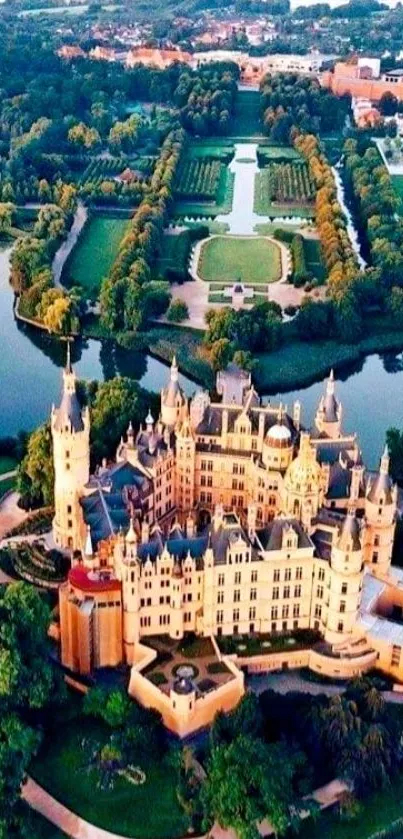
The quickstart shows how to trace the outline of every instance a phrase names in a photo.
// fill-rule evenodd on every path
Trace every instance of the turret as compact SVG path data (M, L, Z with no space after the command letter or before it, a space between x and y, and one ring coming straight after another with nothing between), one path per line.
M341 433L342 409L341 403L335 398L335 386L333 369L331 371L329 378L326 384L325 394L321 397L318 408L316 413L315 422L316 427L319 432L333 439L338 438Z
M140 634L140 623L139 618L140 598L139 594L140 580L140 566L138 558L138 539L134 524L133 518L131 515L129 528L125 540L125 547L124 556L121 565L121 570L123 605L123 642L125 654L125 658L128 664L132 664L134 659L134 649L139 640Z
M70 356L70 348L68 344L67 361L63 376L63 394L59 409L53 406L51 416L51 427L55 476L55 514L53 522L53 535L57 547L79 550L83 549L86 532L80 502L80 498L89 479L89 466L90 448L89 444L90 420L88 408L81 410L76 391L76 377L71 365Z
M381 458L379 473L374 478L370 478L368 482L365 500L364 556L364 561L371 567L371 571L376 575L381 577L387 575L391 561L395 529L397 502L397 493L389 473L389 455L386 447Z
M181 563L177 558L173 566L171 576L171 593L170 624L169 633L172 638L179 639L183 638L184 630L184 621L182 605L183 603L183 595L184 581Z
M325 631L325 640L332 644L346 641L352 636L359 606L362 577L362 542L360 524L356 517L354 508L350 507L346 516L333 540L331 552L327 619Z
M280 405L276 424L269 429L263 442L262 455L263 462L268 469L284 471L291 464L293 453L293 442L291 432L285 423L282 405Z
M179 384L179 373L175 357L174 355L172 362L169 381L167 386L161 391L161 415L163 423L172 428L182 416L182 411L186 401L182 390Z
M290 464L285 475L283 489L283 508L286 513L301 520L304 514L304 521L310 520L316 516L323 496L321 470L316 455L316 451L312 446L308 432L302 432L300 438L300 447L298 455Z

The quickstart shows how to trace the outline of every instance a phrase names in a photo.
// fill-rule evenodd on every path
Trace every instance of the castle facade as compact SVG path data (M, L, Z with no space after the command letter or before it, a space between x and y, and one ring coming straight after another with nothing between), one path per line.
M399 623L402 606L400 570L391 567L398 496L389 474L389 457L385 450L377 474L370 473L364 468L356 435L344 433L342 407L336 395L333 374L329 377L310 432L303 428L300 403L296 402L289 413L284 406L264 405L252 385L250 375L232 365L216 377L217 400L200 389L188 403L179 383L178 369L174 359L166 386L161 393L161 415L155 420L149 413L136 435L131 425L117 449L115 462L89 474L90 418L87 410L80 410L70 363L64 373L64 389L60 407L52 411L55 475L54 541L74 556L68 580L60 589L60 634L62 663L71 671L88 675L98 668L126 663L135 671L136 693L142 699L139 672L148 638L162 636L179 643L188 632L218 642L221 636L274 636L306 629L315 631L322 641L312 653L315 670L346 677L375 665L403 679L403 628ZM227 709L243 691L241 679L233 696L217 706ZM148 695L147 703L159 707L157 700Z

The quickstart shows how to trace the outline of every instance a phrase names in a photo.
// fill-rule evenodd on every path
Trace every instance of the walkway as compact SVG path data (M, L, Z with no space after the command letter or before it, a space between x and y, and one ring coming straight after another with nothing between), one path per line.
M73 222L67 237L56 252L52 265L53 279L55 287L61 287L61 279L63 268L68 257L75 246L83 228L87 222L88 214L87 208L79 200Z
M311 695L321 695L332 696L341 694L345 691L346 687L345 683L341 684L332 684L310 681L302 677L297 670L275 673L268 673L260 675L254 675L247 677L247 685L254 693L259 694L266 690L271 690L284 695L290 692L294 692L307 693ZM394 704L403 704L403 693L391 691L382 691L382 695L386 702Z
M0 503L0 540L4 538L5 534L13 528L21 523L30 515L25 511L18 507L19 494L16 492L12 492L5 497Z

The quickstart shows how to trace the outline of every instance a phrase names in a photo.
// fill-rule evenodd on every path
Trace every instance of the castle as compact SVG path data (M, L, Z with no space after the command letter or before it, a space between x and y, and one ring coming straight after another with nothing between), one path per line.
M180 386L175 358L166 387L161 392L161 416L156 420L149 414L136 435L131 425L118 446L114 464L104 464L90 476L90 419L88 409L81 410L77 397L75 373L67 362L61 405L51 411L55 474L55 514L53 528L56 545L72 552L72 565L68 579L59 592L61 659L70 672L89 675L99 667L131 666L130 692L146 704L157 706L172 729L184 734L210 719L219 706L227 710L243 693L243 674L231 660L232 688L216 701L210 696L211 709L194 718L198 691L186 678L165 691L147 683L140 670L152 660L146 639L161 635L179 643L188 632L212 640L216 648L221 636L273 636L305 629L315 630L322 641L309 650L284 654L279 659L267 653L252 660L237 658L251 671L306 665L329 676L349 677L375 666L403 680L402 572L391 565L398 496L389 474L389 459L386 450L376 475L365 471L356 435L344 433L342 407L336 395L333 373L328 380L310 433L302 426L300 402L295 402L290 413L282 406L263 405L252 384L250 375L233 365L216 376L217 401L199 389L189 403Z

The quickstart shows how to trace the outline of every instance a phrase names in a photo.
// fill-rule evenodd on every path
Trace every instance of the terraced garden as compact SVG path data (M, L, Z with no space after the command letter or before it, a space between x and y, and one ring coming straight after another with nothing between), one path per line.
M216 236L202 244L198 267L198 275L207 282L220 283L231 286L235 281L255 285L272 283L278 281L281 276L281 253L279 247L273 242L261 237L241 238L226 236Z

